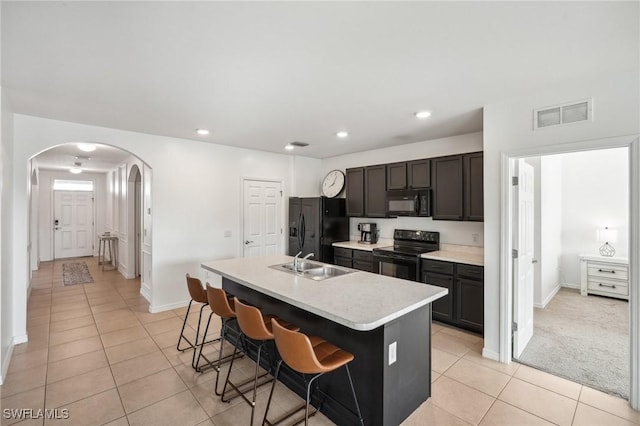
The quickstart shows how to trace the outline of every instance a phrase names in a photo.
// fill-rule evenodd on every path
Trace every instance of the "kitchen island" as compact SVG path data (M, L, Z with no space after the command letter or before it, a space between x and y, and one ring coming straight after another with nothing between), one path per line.
M354 354L355 358L350 367L364 420L366 425L397 425L430 396L431 382L431 303L447 294L447 289L355 270L347 274L318 281L271 267L293 261L292 256L272 256L230 259L203 263L202 268L222 276L222 285L225 290L258 307L266 314L272 314L297 325L303 333L318 335ZM358 424L358 420L342 406L354 407L346 373L342 370L320 378L320 389L327 394L321 411L337 424ZM285 369L281 374L282 381L297 394L304 395L303 385L299 377Z

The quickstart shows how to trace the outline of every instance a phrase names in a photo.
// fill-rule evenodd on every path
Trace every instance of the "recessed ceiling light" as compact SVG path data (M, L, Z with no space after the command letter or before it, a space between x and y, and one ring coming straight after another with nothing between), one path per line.
M286 144L284 148L287 150L293 150L295 148L294 145L290 144Z
M210 131L207 129L196 129L196 132L200 135L204 136L209 135Z
M340 138L345 138L349 135L347 131L340 131L336 133L336 136Z
M415 115L416 117L421 119L428 118L431 116L431 112L429 111L418 111L420 112L416 112Z
M92 152L96 150L96 145L88 143L78 143L77 146L79 149L85 152Z
M72 167L68 170L73 174L78 174L82 173L82 169L79 167Z

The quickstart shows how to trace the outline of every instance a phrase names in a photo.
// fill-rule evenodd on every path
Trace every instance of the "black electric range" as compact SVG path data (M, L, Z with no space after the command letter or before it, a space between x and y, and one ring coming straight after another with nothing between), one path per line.
M377 270L380 274L414 281L418 281L420 260L420 254L440 250L439 236L438 232L396 229L394 232L394 246L377 248L373 249L373 254L374 270Z

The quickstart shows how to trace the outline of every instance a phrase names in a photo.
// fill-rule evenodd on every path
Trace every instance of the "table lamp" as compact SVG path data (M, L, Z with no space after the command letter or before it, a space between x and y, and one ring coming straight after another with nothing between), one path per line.
M606 227L603 229L599 229L597 233L598 241L604 243L599 249L600 255L607 257L612 257L615 255L615 251L614 247L609 244L610 242L617 243L617 231Z

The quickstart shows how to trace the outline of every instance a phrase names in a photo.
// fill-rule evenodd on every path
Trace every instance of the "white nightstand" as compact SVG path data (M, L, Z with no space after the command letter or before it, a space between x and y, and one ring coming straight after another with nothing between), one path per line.
M593 294L629 300L629 286L628 259L619 257L605 257L597 255L580 255L581 291L581 295L585 296L589 294Z

